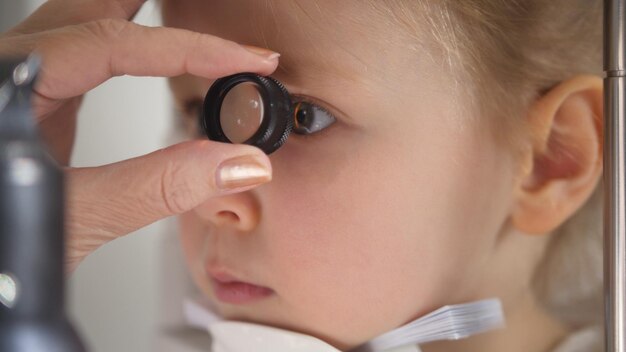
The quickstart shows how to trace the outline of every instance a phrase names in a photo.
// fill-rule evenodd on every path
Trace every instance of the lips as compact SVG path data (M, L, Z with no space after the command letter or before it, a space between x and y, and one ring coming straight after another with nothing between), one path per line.
M233 304L245 304L255 302L269 297L275 293L272 289L244 281L229 272L222 269L208 269L207 272L211 280L212 287L216 298L224 303Z

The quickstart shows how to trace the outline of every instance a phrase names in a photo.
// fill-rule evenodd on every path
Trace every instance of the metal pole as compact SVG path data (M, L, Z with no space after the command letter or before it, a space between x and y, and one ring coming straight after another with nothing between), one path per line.
M604 132L604 264L605 310L605 339L607 352L626 352L625 330L626 304L626 225L625 216L626 206L625 139L626 127L624 122L626 97L625 33L626 0L605 0L604 19L604 65L605 75L604 94L605 98L604 115L605 125Z

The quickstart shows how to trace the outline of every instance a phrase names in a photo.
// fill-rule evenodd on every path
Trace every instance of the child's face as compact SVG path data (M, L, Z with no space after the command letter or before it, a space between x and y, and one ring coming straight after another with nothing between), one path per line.
M272 155L273 181L252 191L213 199L181 217L182 244L195 281L225 317L273 325L311 334L342 348L357 345L440 306L503 294L506 281L493 282L502 272L509 272L503 261L498 239L505 226L512 200L512 159L493 141L488 130L475 121L466 99L456 90L436 51L426 48L410 50L417 42L396 26L357 1L231 0L227 1L181 0L165 2L165 24L220 36L244 44L266 47L281 53L279 69L273 76L285 84L292 94L312 97L338 119L334 124L309 137L293 134L282 148ZM269 297L247 304L227 304L215 299L206 266L222 267L246 281L270 288L275 292ZM212 82L194 77L182 77L171 80L178 104L201 99Z

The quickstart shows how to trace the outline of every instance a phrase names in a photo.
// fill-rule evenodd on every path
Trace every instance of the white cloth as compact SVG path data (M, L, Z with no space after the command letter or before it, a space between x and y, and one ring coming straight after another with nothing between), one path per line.
M273 328L252 324L228 322L222 320L207 309L192 301L187 301L184 307L184 313L190 325L198 329L193 331L188 330L169 333L159 339L158 351L179 352L241 352L256 351L263 352L267 351L276 352L341 352L335 348L318 339L305 335ZM575 331L565 338L552 352L604 352L603 342L604 334L602 326L590 326ZM421 352L417 346L407 346L388 352Z
M212 352L242 352L246 351L265 352L342 352L318 339L305 335L259 325L230 322L220 322L211 325L209 329L214 339ZM567 337L553 352L603 352L603 329L595 326L576 331ZM419 348L415 346L406 346L388 351L391 352L420 352Z
M193 301L185 301L184 311L189 323L198 328L208 330L212 338L212 344L210 352L247 352L251 351L258 352L341 352L341 351L321 340L311 336L277 328L256 324L223 320L209 309ZM412 345L385 351L386 352L421 352L417 346Z

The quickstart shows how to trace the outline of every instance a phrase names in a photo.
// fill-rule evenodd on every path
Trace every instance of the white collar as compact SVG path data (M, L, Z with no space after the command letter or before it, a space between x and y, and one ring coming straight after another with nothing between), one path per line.
M212 352L246 352L250 351L261 352L341 352L340 350L317 338L307 335L277 328L256 324L224 320L205 305L193 300L185 300L184 305L184 313L188 323L197 328L208 330L213 340ZM415 344L389 350L387 352L422 352Z

